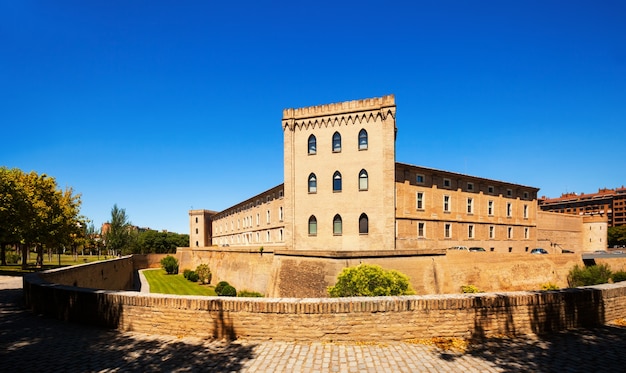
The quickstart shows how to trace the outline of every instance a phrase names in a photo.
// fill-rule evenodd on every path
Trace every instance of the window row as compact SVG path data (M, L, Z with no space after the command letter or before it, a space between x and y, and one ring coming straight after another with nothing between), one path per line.
M358 150L364 150L368 149L368 135L366 129L361 129L358 135ZM341 152L342 146L341 134L339 132L335 132L332 137L332 152L336 153ZM312 155L317 153L317 139L315 135L310 135L308 139L308 154Z
M358 223L359 234L368 234L369 230L368 226L369 224L368 220L368 216L364 213L362 213L359 218ZM333 219L333 235L342 235L343 225L342 217L338 214L336 214ZM314 215L310 215L308 222L308 234L311 236L316 236L318 231L318 224L317 219Z
M241 218L236 220L236 229L235 227L235 220L230 220L230 230L252 228L255 221L257 227L261 225L261 214L257 212L256 216L256 220L254 220L252 215ZM229 223L225 222L224 224L219 224L219 233L229 232ZM283 207L279 205L278 212L278 218L279 222L282 222L284 218ZM267 209L265 216L265 224L271 224L271 211ZM217 233L217 227L216 230Z
M468 224L467 227L467 239L476 239L476 228L474 224ZM419 238L426 238L426 223L422 222L418 222L418 230L417 234ZM452 223L444 223L444 238L452 238ZM496 226L490 225L488 228L488 239L496 239ZM514 227L506 227L506 239L514 239ZM523 239L530 239L530 229L527 227L523 227Z
M284 236L283 229L279 229L272 234L272 231L259 232L238 234L219 238L214 242L220 245L233 244L242 244L244 245L254 243L261 243L284 242Z
M368 174L366 170L362 169L358 175L358 180L359 190L363 191L368 190ZM342 174L337 170L333 175L332 182L332 188L333 192L342 192ZM317 193L317 177L315 173L311 173L308 178L308 193Z
M425 210L425 192L417 192L416 197L416 208L419 210ZM452 206L451 195L443 195L443 212L451 212ZM474 198L466 198L466 211L468 214L472 214L475 212L474 203ZM495 200L488 200L487 207L487 213L489 216L493 216L495 211ZM513 217L513 205L511 202L507 202L505 212L507 217ZM523 218L527 219L529 216L529 207L526 203L523 206Z

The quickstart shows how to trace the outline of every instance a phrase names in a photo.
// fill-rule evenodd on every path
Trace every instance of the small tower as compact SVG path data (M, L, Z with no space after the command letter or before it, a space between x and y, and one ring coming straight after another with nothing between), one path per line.
M209 210L189 210L190 237L189 247L194 248L212 246L212 217L217 213Z

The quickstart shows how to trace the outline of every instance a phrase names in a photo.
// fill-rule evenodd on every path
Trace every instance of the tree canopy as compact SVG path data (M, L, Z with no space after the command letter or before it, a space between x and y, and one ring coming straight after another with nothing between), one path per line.
M2 264L6 264L5 253L6 245L22 246L22 265L26 266L29 247L36 247L38 254L38 264L43 260L43 247L71 246L73 241L82 235L85 219L79 215L81 202L80 195L76 195L70 187L63 190L58 187L55 179L44 174L40 175L33 171L26 173L17 168L11 169L0 166L0 257Z

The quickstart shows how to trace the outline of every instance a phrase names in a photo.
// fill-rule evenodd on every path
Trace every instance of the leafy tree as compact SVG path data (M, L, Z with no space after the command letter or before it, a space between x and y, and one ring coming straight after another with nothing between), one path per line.
M169 255L161 259L160 263L162 268L166 271L167 274L174 274L178 273L178 269L179 267L178 260L174 257Z
M621 226L613 227L609 227L607 234L608 243L609 247L617 245L619 246L626 245L626 224Z
M111 210L111 221L108 230L104 234L104 238L107 250L112 251L114 255L118 253L127 253L131 252L133 243L134 243L135 239L133 232L133 227L126 214L125 209L119 208L116 203Z
M85 219L79 215L81 201L79 195L74 195L71 187L64 190L58 189L55 179L44 174L40 175L34 172L25 173L18 169L9 169L0 166L0 237L1 257L5 259L6 245L20 246L22 250L22 266L26 268L29 249L33 247L37 249L37 264L42 264L44 247L59 249L64 246L71 245L73 236L77 237L80 233L80 222Z
M334 297L371 296L409 295L414 293L411 287L407 276L395 270L385 270L377 265L362 264L355 267L350 267L344 268L338 276L336 284L328 288L329 296Z
M138 234L137 245L135 253L139 253L143 254L150 253L175 253L177 247L184 247L188 245L189 241L189 236L186 234L180 234L169 232L160 232L153 230L147 230Z

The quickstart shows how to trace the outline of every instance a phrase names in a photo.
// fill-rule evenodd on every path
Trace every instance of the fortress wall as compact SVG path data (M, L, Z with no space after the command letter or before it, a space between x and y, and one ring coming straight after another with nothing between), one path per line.
M626 316L626 282L552 292L516 292L364 298L234 298L164 295L122 291L92 290L48 283L36 273L24 276L24 289L27 307L39 313L48 314L63 320L95 324L128 331L214 339L218 338L260 340L269 339L291 341L399 341L417 338L442 337L477 338L504 335L539 334L572 328L596 326Z
M128 290L133 289L134 263L134 256L127 256L125 257L73 266L70 271L66 268L61 268L40 272L40 276L42 280L52 283L85 288L112 290Z

